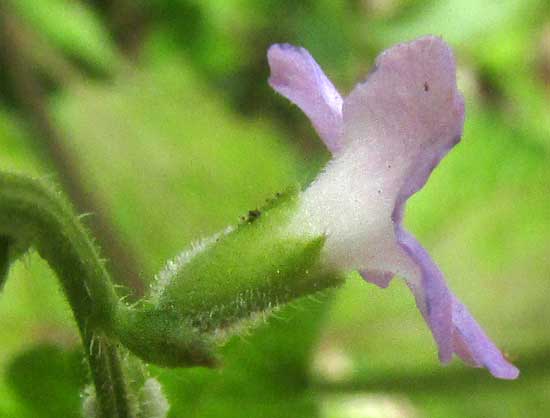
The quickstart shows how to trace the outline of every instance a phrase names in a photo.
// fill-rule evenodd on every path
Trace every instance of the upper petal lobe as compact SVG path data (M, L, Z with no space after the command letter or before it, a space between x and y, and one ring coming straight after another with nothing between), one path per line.
M322 140L331 152L337 152L340 148L340 142L343 131L342 116L342 98L333 85L307 50L286 44L276 44L271 46L268 52L268 60L271 71L269 82L273 89L290 100L302 109L302 110L310 119Z

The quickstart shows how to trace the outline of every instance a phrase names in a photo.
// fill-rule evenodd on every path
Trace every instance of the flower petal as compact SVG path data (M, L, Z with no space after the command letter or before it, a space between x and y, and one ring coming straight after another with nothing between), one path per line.
M452 313L453 301L449 290L442 274L427 252L411 234L399 227L396 231L397 240L406 253L417 266L420 274L420 281L412 277L408 277L407 283L415 297L417 305L429 327L438 345L440 362L447 363L451 361L454 349L453 342L453 334Z
M342 98L333 85L306 49L286 44L274 44L268 51L268 60L271 71L269 82L272 88L301 108L304 113L308 116L322 140L331 152L337 152L340 148L340 142L343 130L342 115Z
M429 36L409 43L397 45L381 54L376 61L376 66L365 83L359 84L344 101L343 110L346 142L363 141L368 150L373 165L393 183L399 193L397 201L398 205L424 185L429 175L438 162L458 141L462 133L464 118L464 101L456 86L456 68L451 50L441 39Z
M420 267L422 278L420 287L409 280L408 284L416 299L418 307L429 326L439 347L441 361L445 363L451 360L452 353L456 353L468 364L475 367L486 367L494 377L505 379L515 379L519 374L518 369L507 361L499 350L490 340L466 308L447 287L442 274L428 254L421 246L413 236L402 230L400 238L400 242L406 250L409 255Z
M416 239L402 228L401 223L406 200L424 185L431 172L442 158L458 141L461 136L464 118L464 101L456 87L456 68L451 50L440 38L428 36L409 43L397 45L381 54L376 61L376 66L365 83L359 84L344 101L343 114L345 128L344 141L348 143L362 143L368 160L364 165L369 174L377 179L378 197L370 190L371 200L378 199L390 203L395 243L412 263L400 272L395 270L395 260L384 260L383 270L404 274L415 296L417 304L430 328L439 347L439 354L441 362L448 362L452 359L453 347L452 302L451 296L440 271ZM387 251L388 256L394 257L400 251ZM381 268L379 259L376 267Z
M465 359L457 350L455 350L464 360L477 366L487 368L493 376L503 379L516 379L519 375L519 370L513 365L507 361L499 349L491 342L482 329L473 318L465 306L453 296L453 317L454 329L456 338L462 346L467 348L468 352Z
M453 337L454 351L464 362L473 367L482 367L482 365L474 358L472 353L464 340L457 332L453 332Z
M381 288L387 288L394 276L394 274L390 272L373 270L363 270L359 273L365 280L376 285Z

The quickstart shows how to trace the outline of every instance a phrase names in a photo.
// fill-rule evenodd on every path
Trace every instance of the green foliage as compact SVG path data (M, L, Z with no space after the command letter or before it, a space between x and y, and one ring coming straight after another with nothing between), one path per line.
M59 0L52 0L35 2L31 0L8 0L11 4L28 25L38 32L39 36L44 36L50 44L61 49L70 55L86 64L97 72L111 73L121 62L111 41L96 13L83 2Z
M508 32L511 25L521 22L532 13L533 6L537 4L537 0L490 0L483 2L472 0L449 0L439 1L415 2L417 7L410 12L402 15L393 20L377 22L380 26L375 28L375 36L386 46L429 33L444 35L445 39L453 45L464 45L468 48L476 47L481 43L489 45L486 39L478 36L489 31L492 35L496 31ZM497 48L501 46L492 44Z
M66 351L56 346L48 345L40 345L18 354L12 361L6 371L6 379L17 397L25 407L25 417L48 418L56 418L60 417L73 418L81 417L80 388L84 385L86 373L82 359L82 353L78 350Z
M23 121L11 113L0 107L0 139L3 150L9 150L9 152L3 152L0 158L2 170L13 172L25 173L27 175L37 175L45 170L44 164L41 163L40 159L33 151L30 146L29 132L25 128Z

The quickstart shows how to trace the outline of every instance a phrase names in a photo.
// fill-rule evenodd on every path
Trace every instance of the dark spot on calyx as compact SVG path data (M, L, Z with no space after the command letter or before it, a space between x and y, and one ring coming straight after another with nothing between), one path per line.
M248 213L247 222L251 222L250 223L254 221L261 216L261 211L257 209L253 209L255 210L249 210Z
M429 90L429 85L427 81L425 81L423 85L425 93L426 92L430 91Z

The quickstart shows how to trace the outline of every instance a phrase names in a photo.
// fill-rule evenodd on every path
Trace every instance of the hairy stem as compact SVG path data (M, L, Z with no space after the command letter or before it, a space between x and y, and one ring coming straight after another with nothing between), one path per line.
M71 307L79 329L95 386L100 416L104 418L131 418L126 384L122 374L113 332L113 323L119 301L107 272L93 243L67 203L44 183L21 176L0 173L0 235L8 245L7 258L11 261L31 247L35 248L57 274Z
M108 353L111 376L113 382L115 399L118 415L119 418L134 418L134 412L131 407L132 407L131 402L128 401L129 397L127 381L122 365L119 352L115 346L111 344L107 347Z

